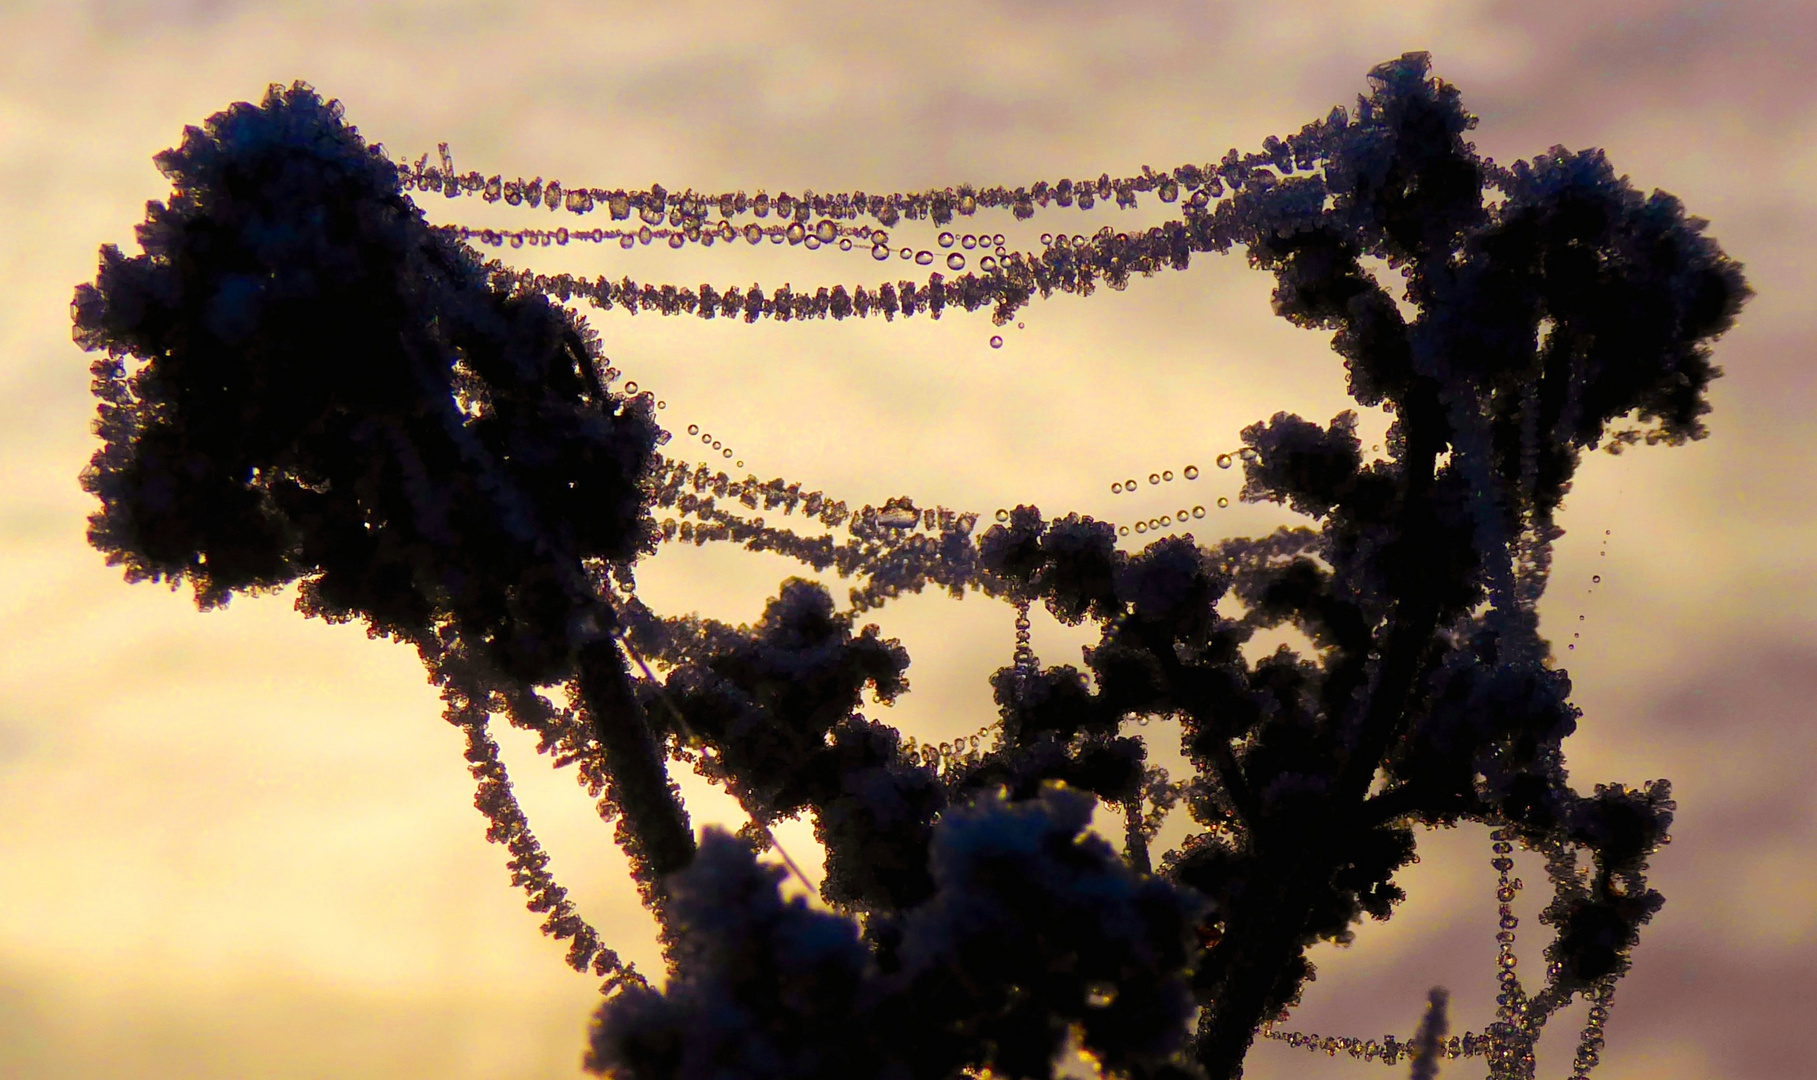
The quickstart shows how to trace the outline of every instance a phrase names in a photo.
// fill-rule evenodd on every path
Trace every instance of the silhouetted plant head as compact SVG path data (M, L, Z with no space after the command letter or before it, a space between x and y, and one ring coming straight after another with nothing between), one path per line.
M1252 262L1277 273L1276 310L1295 324L1336 329L1333 346L1346 358L1351 392L1365 406L1391 401L1418 416L1417 376L1436 381L1439 398L1488 417L1493 429L1494 469L1515 488L1511 516L1529 504L1548 522L1577 464L1577 451L1598 446L1613 422L1631 414L1653 429L1644 438L1674 444L1703 437L1707 386L1721 371L1709 362L1709 342L1729 329L1751 291L1734 264L1669 194L1643 196L1615 174L1600 151L1567 152L1563 147L1507 170L1478 158L1462 134L1475 126L1453 86L1427 77L1428 57L1414 52L1371 71L1372 96L1361 100L1354 122L1330 124L1323 140L1325 209L1276 192L1318 182L1295 178L1256 185L1257 231L1249 245ZM1336 477L1293 476L1279 464L1251 481L1319 517ZM1367 254L1402 270L1417 314L1411 326L1360 261ZM1642 431L1616 433L1621 442L1637 441Z
M1183 1045L1193 1004L1183 973L1195 951L1193 929L1203 910L1203 899L1162 879L1134 873L1102 840L1086 832L1094 801L1082 792L1048 784L1035 799L1013 803L989 794L943 816L935 832L930 862L938 888L934 898L908 917L901 952L904 974L926 1007L945 1009L996 1048L995 1058L981 1063L1010 1076L1049 1076L1068 1021L1083 1025L1082 1043L1110 1069L1157 1067Z
M1350 492L1362 465L1361 446L1355 434L1357 415L1349 409L1337 416L1325 430L1290 413L1277 413L1267 424L1257 423L1242 430L1243 442L1257 453L1253 464L1246 466L1247 477L1243 497L1288 502L1295 511L1319 519Z
M1192 1070L1169 1064L1186 1042L1194 1005L1185 978L1203 900L1163 879L1133 873L1105 843L1087 834L1093 799L1053 784L1021 803L987 794L940 817L928 862L936 884L932 896L901 920L881 919L873 936L888 939L884 964L862 943L856 922L780 898L781 870L758 865L747 844L710 829L692 865L674 878L670 903L689 932L663 993L629 988L597 1013L587 1067L631 1080L739 1077L809 1080L867 1077L943 1080L962 1067L986 1067L1005 1077L1048 1078L1071 1025L1106 1068L1136 1076L1191 1077Z
M724 782L749 812L761 820L793 815L810 803L832 798L839 792L839 778L826 775L828 762L850 756L834 747L834 728L856 713L867 685L886 704L906 689L907 654L894 639L882 639L874 624L853 635L851 615L835 613L831 596L823 586L796 577L785 581L756 626L726 635L700 666L680 666L669 678L663 691L688 728L717 750L717 755L701 765L707 775ZM841 737L856 737L857 731L842 731ZM665 714L652 709L660 724Z
M778 888L783 869L758 865L748 845L719 829L709 828L689 869L671 878L670 902L677 922L688 929L676 952L673 974L663 993L630 987L596 1015L586 1067L626 1078L811 1080L884 1076L882 1036L866 1014L875 1007L874 966L852 920L809 909L801 898L784 901Z
M927 856L934 821L948 803L947 790L931 768L911 760L902 751L900 733L887 725L855 716L834 729L832 746L808 767L806 782L819 798L815 807L815 835L827 851L822 891L827 900L886 918L923 902L934 891Z
M605 393L592 332L541 295L496 289L471 251L432 229L400 190L397 168L342 121L341 109L300 83L219 113L156 161L175 186L168 203L149 203L136 258L104 246L97 280L76 290L75 340L108 356L94 366L103 440L83 482L104 504L91 521L91 541L135 579L190 581L202 607L303 578L303 608L331 619L365 618L374 632L420 640L439 629L471 638L503 669L543 682L560 673L580 638L613 618L594 596L581 561L627 559L649 545L641 486L659 436L646 404Z
M1658 849L1667 835L1676 808L1668 782L1655 780L1638 791L1619 784L1597 785L1592 795L1573 800L1566 815L1569 840L1588 848L1594 859L1593 872L1570 881L1540 918L1558 928L1558 936L1546 951L1548 962L1560 966L1560 985L1575 989L1626 972L1640 929L1664 905L1663 895L1645 885L1646 857Z

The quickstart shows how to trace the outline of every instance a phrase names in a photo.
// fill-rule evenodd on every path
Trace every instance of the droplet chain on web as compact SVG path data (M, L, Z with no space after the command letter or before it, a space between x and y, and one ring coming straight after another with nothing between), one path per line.
M905 218L942 224L982 209L1010 209L1019 221L1052 204L1089 210L1102 198L1131 209L1150 191L1165 205L1185 199L1184 216L1134 236L1104 227L1094 235L1043 234L1044 252L1038 257L1007 250L1002 234L941 236L941 247L975 248L987 240L995 252L979 257L983 278L970 273L950 282L931 274L925 286L912 282L849 290L842 285L794 295L786 285L775 295L679 287L536 275L493 265L496 276L567 298L586 295L595 305L714 317L833 318L927 314L936 319L948 305L971 310L994 301L999 325L1035 291L1090 292L1100 276L1113 288L1122 288L1130 274L1185 267L1193 250L1224 250L1236 239L1229 222L1215 223L1209 204L1224 193L1264 192L1289 174L1310 172L1322 165L1326 137L1346 123L1340 110L1285 140L1269 137L1261 154L1240 155L1234 148L1217 165L1182 165L1165 174L1145 166L1141 175L1115 179L1104 173L1095 181L1039 181L1025 188L955 186L924 192L777 195L670 193L658 185L639 191L563 187L559 181L515 180L456 172L446 143L439 146L440 167L428 166L428 155L398 170L403 188L558 210L582 216L604 206L613 220L627 220L635 211L643 223L635 232L625 229L490 230L454 225L442 227L460 239L515 246L615 239L625 248L663 238L676 249L690 242L708 244L737 237L851 249L868 239L878 261L892 257L887 231L840 223L869 216L887 229ZM786 224L732 226L731 219L749 212L760 218L774 210ZM926 266L936 260L933 251L901 247L895 257ZM955 251L946 258L948 269L964 269L966 256Z
M1492 866L1498 873L1496 892L1498 917L1496 972L1500 988L1496 1022L1483 1032L1452 1036L1440 1044L1445 1059L1481 1056L1489 1060L1491 1080L1532 1080L1535 1066L1534 1049L1546 1019L1568 1004L1570 995L1560 994L1551 984L1537 996L1529 997L1519 981L1514 947L1519 920L1512 910L1512 902L1525 883L1512 875L1514 830L1504 827L1492 831ZM1413 1039L1387 1035L1378 1040L1277 1030L1274 1024L1287 1020L1286 1013L1264 1025L1260 1033L1264 1038L1336 1056L1340 1051L1354 1058L1394 1065L1408 1057ZM1600 1058L1614 986L1613 979L1604 979L1582 993L1592 1006L1579 1038L1570 1080L1585 1080ZM1570 873L1575 861L1561 850L1547 851L1548 875L1556 878ZM1560 972L1554 967L1547 972L1554 981Z

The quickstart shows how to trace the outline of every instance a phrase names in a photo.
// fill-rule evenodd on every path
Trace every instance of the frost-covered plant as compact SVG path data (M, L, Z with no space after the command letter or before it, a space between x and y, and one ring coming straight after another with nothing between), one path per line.
M1586 449L1703 438L1711 347L1750 295L1739 269L1668 194L1640 195L1595 151L1554 151L1507 169L1475 155L1457 93L1413 53L1371 71L1372 95L1254 154L1120 180L881 195L715 195L578 188L395 165L302 83L218 114L156 160L175 188L139 228L140 256L103 247L100 274L75 294L76 340L92 352L102 443L82 481L101 502L89 538L132 579L190 583L202 608L298 582L300 610L416 645L461 727L494 839L577 968L610 976L586 1058L591 1069L631 1078L1046 1076L1070 1036L1111 1075L1228 1078L1313 974L1307 947L1391 914L1418 825L1478 821L1495 829L1505 959L1498 1022L1446 1045L1442 995L1413 1043L1317 1042L1432 1073L1440 1054L1487 1054L1495 1076L1530 1076L1539 1026L1578 993L1594 1002L1576 1070L1595 1064L1610 992L1660 899L1644 874L1672 819L1668 785L1569 787L1560 746L1581 715L1537 625L1559 508ZM1285 413L1243 430L1244 499L1282 502L1316 525L1207 545L1177 534L1128 552L1111 524L1019 506L979 533L974 516L899 499L857 511L797 484L736 478L666 457L649 395L615 391L596 336L556 298L706 317L842 318L992 307L1000 324L1039 294L1084 293L1239 246L1276 278L1275 311L1297 325L1331 331L1357 402L1393 412L1385 459L1366 461L1351 411L1322 426ZM1038 256L1003 250L963 277L799 294L524 275L478 257L465 242L868 242L884 254L899 220L1136 200L1151 191L1182 216L1140 233L1050 238ZM662 925L670 978L659 991L602 945L549 875L485 728L492 712L528 728L598 796ZM928 583L1017 603L1022 645L991 681L999 718L982 736L930 752L861 709L905 691L906 652L855 617ZM715 540L779 552L857 580L844 612L821 585L791 578L754 627L655 614L635 596L634 564L664 543ZM406 188L644 220L641 229L482 231L428 225ZM1512 969L1512 843L1544 853L1555 888L1546 987L1530 996ZM773 822L808 813L827 852L821 911L779 893L780 870L758 862ZM697 848L668 766L684 761L734 795L753 820L737 837L710 829ZM1040 667L1025 643L1033 603L1100 633L1083 666ZM1171 782L1124 723L1176 718L1194 776ZM1288 623L1305 632L1315 652L1243 657L1253 632ZM1149 843L1177 800L1201 828L1155 866ZM1129 825L1121 854L1085 830L1097 802L1121 808ZM1411 319L1365 265L1369 258L1401 271ZM814 517L828 531L807 536L758 517L758 510Z

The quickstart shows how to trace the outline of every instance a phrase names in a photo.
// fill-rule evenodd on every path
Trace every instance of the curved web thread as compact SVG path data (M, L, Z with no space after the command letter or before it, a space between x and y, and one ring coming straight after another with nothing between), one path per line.
M1099 199L1114 199L1119 209L1138 206L1138 195L1153 191L1162 203L1174 203L1185 193L1190 206L1200 191L1215 199L1225 187L1242 188L1254 170L1309 171L1323 159L1325 138L1348 122L1340 107L1286 140L1269 136L1261 153L1242 154L1233 147L1218 164L1184 164L1162 174L1145 165L1140 175L1114 179L1106 172L1094 181L1038 181L1019 187L961 185L916 192L873 194L854 192L770 196L761 190L749 198L743 191L719 193L669 192L659 184L640 190L564 187L557 181L512 179L455 171L447 142L438 146L439 165L431 165L426 153L413 165L398 164L400 182L409 190L440 193L449 198L477 195L489 204L499 201L584 215L604 207L613 220L627 220L635 211L645 225L658 227L666 223L686 236L689 230L705 226L709 213L727 220L749 213L761 219L774 210L780 220L806 225L814 217L846 222L869 216L884 227L894 227L902 218L948 224L956 214L969 217L980 209L1008 209L1021 221L1050 205L1091 210Z
M1019 221L1052 204L1090 209L1101 198L1127 209L1152 190L1164 204L1187 200L1181 216L1133 235L1102 228L1091 238L1046 235L1040 253L1012 251L994 235L984 239L996 249L978 273L869 287L821 286L812 292L645 284L527 273L489 262L496 285L548 293L564 301L584 296L599 308L716 317L795 319L910 315L994 304L993 320L1002 325L1035 294L1091 293L1099 281L1122 289L1130 274L1187 268L1192 254L1219 251L1321 213L1332 194L1316 171L1325 161L1327 144L1349 123L1341 109L1286 141L1270 138L1263 154L1230 154L1218 164L1081 184L1040 182L1016 189L955 187L930 192L780 196L583 188L457 173L444 144L439 168L427 166L427 155L399 175L408 188L585 214L602 207L618 222L637 212L643 223L633 228L485 230L446 225L453 237L495 246L617 241L625 248L662 240L675 248L737 241L853 249L868 240L874 257L932 264L934 252L892 247L888 229L907 219L945 224L983 209L1010 209ZM670 462L659 473L656 507L674 512L659 523L662 542L731 541L860 579L851 591L852 613L873 609L895 596L936 583L957 594L970 589L1015 599L1013 591L981 572L970 536L977 518L943 509L921 511L906 497L852 514L843 504L779 479L765 483ZM1488 1055L1498 1076L1531 1075L1531 1046L1544 1020L1571 998L1555 989L1559 965L1552 965L1548 989L1529 999L1513 972L1513 918L1507 903L1520 883L1507 877L1508 830L1496 833L1502 920L1500 1010L1491 1030L1431 1043L1444 1056ZM1514 533L1479 537L1488 548L1508 551L1493 584L1497 610L1531 606L1549 563L1550 530L1519 522ZM627 605L626 640L660 662L680 662L723 628L696 620L655 617L632 597ZM1411 1043L1275 1033L1269 1037L1360 1057L1396 1061ZM1613 978L1590 987L1593 1010L1577 1055L1577 1075L1595 1065ZM845 524L849 539L802 535L731 507L734 500L746 510L801 510L829 530ZM1455 426L1479 454L1485 441L1476 420L1453 402ZM1027 670L1026 603L1018 603L1017 675ZM1486 182L1508 191L1511 173L1482 161ZM1567 873L1553 874L1561 900L1582 884ZM1562 843L1548 850L1548 870L1568 866ZM765 217L774 210L776 224L732 224L743 213ZM629 566L611 569L626 592L632 588ZM1665 788L1649 785L1648 800L1665 804ZM1520 477L1531 484L1534 463L1523 459ZM1435 1054L1421 1054L1420 1066L1429 1076ZM1536 432L1522 430L1521 445L1534 444ZM1617 436L1610 449L1638 440ZM1142 831L1132 809L1131 836ZM956 252L947 267L964 265Z
M1324 163L1327 142L1349 123L1342 108L1285 140L1270 136L1261 153L1242 155L1233 148L1221 162L1113 179L1106 172L1095 181L1041 181L1017 188L959 185L937 190L878 195L859 192L745 197L745 193L670 193L659 185L636 191L582 187L564 189L558 181L511 181L456 171L446 144L440 144L440 167L428 166L428 155L398 170L404 188L586 214L604 206L616 221L638 212L644 224L633 228L495 230L451 225L442 228L462 241L513 247L616 241L626 248L663 239L670 246L765 241L849 250L868 243L873 258L933 263L934 252L903 247L892 253L888 229L905 218L943 225L983 209L1009 209L1019 221L1050 205L1091 210L1101 198L1125 209L1138 207L1140 195L1153 192L1164 205L1186 199L1182 216L1132 235L1103 227L1090 237L1048 234L1041 254L1008 250L999 234L986 236L995 252L979 259L985 274L968 273L949 280L936 271L923 283L906 280L876 287L835 285L803 291L682 286L532 274L490 263L499 283L534 288L566 300L583 296L600 309L781 320L927 314L936 320L948 306L970 311L994 303L993 322L1003 326L1037 291L1044 299L1056 291L1090 295L1100 280L1114 289L1125 288L1130 274L1187 268L1194 253L1223 252L1249 234L1262 216L1279 210L1283 198L1313 210L1327 197L1321 177L1310 175ZM762 218L774 210L786 223L732 225L745 212ZM861 217L874 218L883 228L850 224ZM956 251L946 257L949 268L965 264ZM940 247L950 247L956 238L943 232ZM968 234L962 245L987 246Z
M849 616L879 609L890 600L937 585L956 598L971 590L994 599L1010 599L1017 612L1013 667L1024 674L1037 663L1029 644L1028 601L1013 599L1009 584L982 568L972 536L980 515L941 507L918 509L912 497L902 496L852 511L843 501L783 480L734 479L724 472L665 457L656 468L651 506L675 513L658 521L659 543L735 543L749 551L781 553L816 571L830 570L856 583L848 590ZM607 571L613 581L601 580L602 592L615 586L624 596L625 641L633 656L646 655L667 666L699 661L736 632L730 626L692 616L664 617L654 614L636 596L631 566L617 565ZM966 738L922 748L911 735L904 746L933 764L961 761L993 727L989 725ZM785 515L798 515L828 530L824 535L808 536L766 520L763 514L780 510ZM835 537L842 526L846 540Z

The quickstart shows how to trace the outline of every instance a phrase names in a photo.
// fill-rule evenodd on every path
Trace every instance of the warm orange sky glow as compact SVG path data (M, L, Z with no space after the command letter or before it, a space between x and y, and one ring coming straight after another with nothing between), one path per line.
M1817 723L1817 470L1812 470L1817 226L1817 6L1799 1L1229 2L616 3L88 0L0 4L0 253L11 288L0 308L0 831L0 1078L492 1080L576 1078L597 981L568 971L485 838L460 746L412 650L298 616L289 597L244 598L205 616L184 593L124 584L83 538L92 502L76 481L95 445L86 356L70 341L69 298L108 241L135 253L132 228L169 189L151 159L211 113L298 78L339 101L365 138L411 160L447 141L459 168L614 188L885 191L1140 172L1214 160L1353 104L1372 65L1420 49L1481 120L1472 140L1497 161L1599 145L1639 189L1673 192L1745 269L1756 296L1721 343L1706 442L1589 455L1566 505L1542 622L1586 714L1564 747L1575 787L1670 777L1679 806L1673 844L1652 861L1652 882L1666 897L1614 999L1603 1080L1774 1080L1811 1071L1797 1035L1817 994ZM782 476L859 506L897 496L983 514L1021 502L1118 521L1205 505L1191 531L1205 542L1305 520L1236 501L1241 471L1214 467L1244 426L1286 409L1322 424L1352 403L1326 334L1297 330L1269 311L1273 280L1230 255L1091 295L1038 300L1001 330L984 313L780 324L590 312L612 363L663 399L677 457L698 422L762 477ZM1420 834L1422 862L1398 879L1411 897L1388 923L1363 925L1353 948L1323 947L1294 1027L1324 1034L1410 1034L1432 984L1450 988L1453 1032L1480 1031L1494 1014L1494 878L1484 829ZM909 649L911 692L885 716L925 743L974 731L994 718L985 677L1011 654L1011 608L928 592L871 617ZM652 925L586 795L501 723L494 727L530 821L588 921L643 971L660 972ZM583 245L496 253L516 266L671 283L853 285L927 273L853 253L742 245L702 250ZM674 546L640 570L641 594L656 610L751 622L796 565L774 556ZM1041 232L1154 223L1163 209L979 217L1026 250ZM1380 1067L1262 1043L1250 1056L1249 1080L1387 1075ZM418 196L433 222L552 227L548 212ZM1541 972L1543 864L1523 852L1521 963ZM1540 1075L1565 1076L1584 1005L1559 1016L1540 1045ZM1076 662L1083 635L1036 613L1033 646L1048 663ZM686 777L693 823L743 823L733 804ZM779 834L814 877L819 857L804 821ZM1146 475L1191 464L1202 474L1151 490ZM932 248L934 225L903 222L901 241ZM1382 414L1361 409L1364 444L1380 440Z

